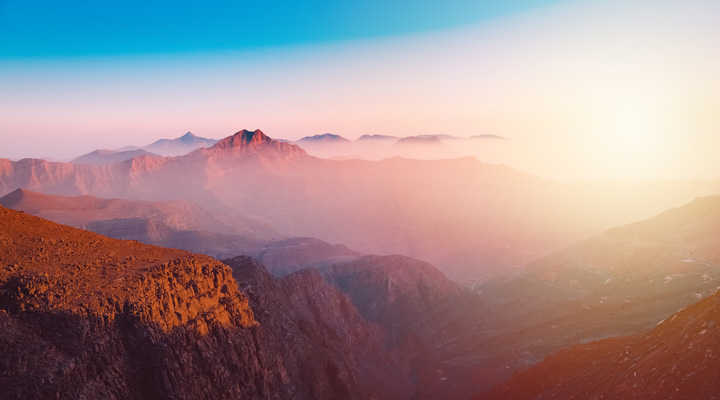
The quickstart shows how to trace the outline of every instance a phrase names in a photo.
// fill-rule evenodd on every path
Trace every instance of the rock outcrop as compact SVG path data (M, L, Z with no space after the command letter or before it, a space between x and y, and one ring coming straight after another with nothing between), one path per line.
M255 321L246 296L239 291L228 267L206 256L106 238L96 234L56 224L0 207L0 251L2 262L0 273L0 337L3 343L0 347L0 383L7 398L142 398L155 397L196 398L261 395L264 386L270 386L265 366L257 355ZM254 379L242 382L232 378L232 371L242 370L265 384L259 385Z
M262 153L266 156L274 156L284 158L303 156L307 156L306 152L297 146L286 142L274 140L264 134L260 129L254 131L244 130L239 131L231 136L224 138L208 149L209 153L217 154L230 153L238 153L242 152L247 153Z
M38 398L123 399L162 398L189 399L338 399L409 398L412 387L403 373L384 353L379 329L361 318L348 299L322 280L315 271L300 272L277 282L261 267L243 269L243 287L249 295L239 290L231 268L213 259L182 251L111 239L0 207L0 386L6 399Z
M482 353L467 353L457 358L454 349L456 344L471 337L473 332L480 328L488 317L489 312L479 295L468 291L448 279L445 275L430 264L404 256L393 255L389 256L365 256L352 261L340 263L321 269L323 275L349 297L364 318L382 327L387 334L386 345L388 350L409 373L416 378L418 398L439 398L445 396L464 398L478 391L486 384L477 379L478 374L485 373L482 367L478 369L477 358L482 357Z
M400 255L384 256L370 255L353 261L337 264L322 270L327 279L347 294L358 309L367 319L391 328L392 333L397 336L414 335L427 345L434 346L450 338L456 338L470 332L487 317L487 308L483 303L479 295L465 290L457 284L449 280L444 274L428 263Z
M280 361L281 369L289 382L305 382L297 390L297 398L307 399L322 398L348 398L369 399L376 398L399 399L417 398L417 382L412 381L407 366L403 365L385 344L387 334L379 325L367 322L344 294L324 280L317 270L307 269L279 278L273 278L262 265L250 257L242 256L223 261L233 268L233 275L250 298L257 319L264 333L265 347Z

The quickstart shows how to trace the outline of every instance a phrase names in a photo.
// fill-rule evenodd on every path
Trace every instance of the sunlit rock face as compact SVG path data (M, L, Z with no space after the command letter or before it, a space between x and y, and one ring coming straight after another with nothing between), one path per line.
M234 269L211 258L182 251L117 240L54 223L0 207L0 363L3 367L0 380L6 398L158 398L203 399L212 398L275 399L298 398L338 399L409 398L412 388L407 375L384 353L380 329L363 320L347 298L312 271L301 272L276 282L259 264ZM243 279L241 292L233 274Z

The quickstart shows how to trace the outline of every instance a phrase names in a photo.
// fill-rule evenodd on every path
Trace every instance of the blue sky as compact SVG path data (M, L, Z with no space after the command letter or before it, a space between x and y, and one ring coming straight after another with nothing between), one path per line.
M47 157L70 159L96 149L148 144L158 139L179 137L189 130L202 137L222 138L242 129L261 129L272 137L291 139L330 132L352 139L365 134L397 135L448 134L465 137L492 133L509 138L515 152L504 163L544 177L562 180L720 178L720 111L720 46L719 1L713 0L587 0L499 2L461 1L429 2L279 2L112 2L0 0L0 158Z
M379 0L357 1L289 1L285 0L249 1L216 0L204 1L70 1L0 0L0 38L0 58L149 54L222 50L237 50L260 47L282 46L378 37L454 27L523 11L554 2L550 0L490 1L455 0L439 1Z

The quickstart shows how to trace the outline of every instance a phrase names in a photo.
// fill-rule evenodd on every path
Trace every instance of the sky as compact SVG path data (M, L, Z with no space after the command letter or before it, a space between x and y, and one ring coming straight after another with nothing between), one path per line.
M504 163L546 178L568 181L720 178L720 133L720 75L719 23L720 2L705 0L593 0L485 2L456 0L441 2L210 1L201 3L177 1L75 2L0 0L0 151L0 158L49 157L66 160L96 149L148 144L160 138L177 138L189 130L202 137L222 138L242 129L262 129L268 136L289 139L330 132L354 139L363 134L414 135L439 133L464 137L492 133L509 138L512 148Z

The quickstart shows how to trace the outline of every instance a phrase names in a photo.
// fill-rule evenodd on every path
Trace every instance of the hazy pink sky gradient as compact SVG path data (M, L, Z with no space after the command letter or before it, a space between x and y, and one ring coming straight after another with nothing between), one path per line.
M720 158L713 153L719 148L720 62L720 27L715 20L720 13L720 3L700 0L681 1L570 1L459 28L382 38L311 45L156 56L32 59L0 62L0 158L42 157L71 158L96 149L148 144L160 138L175 138L188 131L204 137L221 138L242 129L261 129L270 136L289 139L329 132L353 139L363 134L413 135L438 133L461 136L496 134L511 138L515 151L506 163L544 177L566 180L593 179L633 179L720 178Z

